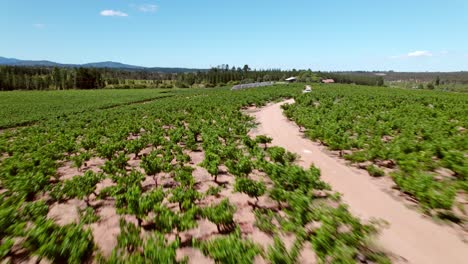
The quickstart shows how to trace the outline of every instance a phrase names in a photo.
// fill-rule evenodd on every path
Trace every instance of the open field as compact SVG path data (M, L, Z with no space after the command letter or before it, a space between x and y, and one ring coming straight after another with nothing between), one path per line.
M296 103L285 107L286 115L304 127L307 136L323 143L376 176L388 175L428 213L437 212L461 225L465 223L466 190L467 120L467 95L346 85L314 86L312 93L301 95L302 85L279 85L271 87L233 91L222 89L179 90L162 94L159 90L68 91L53 100L44 92L4 93L11 98L10 108L20 109L22 97L37 103L34 98L43 98L45 103L32 105L28 110L39 114L30 120L26 110L6 121L7 126L35 121L27 126L4 130L0 135L0 259L15 262L51 261L57 263L216 263L374 263L405 262L398 249L391 252L372 242L381 226L367 219L359 219L329 184L321 179L321 167L304 167L301 157L271 143L272 139L252 132L255 128L255 119L246 113L273 102L294 98ZM49 112L55 107L59 113ZM9 116L2 108L2 115Z
M70 114L102 108L112 107L124 104L150 100L167 96L170 90L156 89L148 89L146 90L77 90L55 91L20 91L2 92L0 98L0 128L12 127L43 119L59 117L60 115Z

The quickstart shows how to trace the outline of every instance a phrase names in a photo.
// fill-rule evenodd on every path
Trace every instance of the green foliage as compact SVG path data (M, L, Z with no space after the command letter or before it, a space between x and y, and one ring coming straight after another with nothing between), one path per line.
M78 154L71 157L71 161L72 160L75 167L79 169L81 168L83 164L91 158L91 154L87 152L83 152L83 153Z
M272 161L282 163L280 164L285 164L284 156L286 152L286 151L284 148L276 146L272 147L270 147L267 151L268 154Z
M116 203L117 211L121 214L131 214L135 215L137 219L140 226L142 221L153 208L157 205L162 202L165 196L164 191L160 188L155 189L150 192L143 193L139 186L132 186L127 189L125 193L121 194L116 197Z
M344 206L340 206L337 208L323 208L321 212L315 216L316 220L320 220L321 226L316 230L314 235L309 238L317 255L322 262L329 257L338 263L354 263L360 247L365 248L365 238L374 233L375 229L372 227L361 224L358 219L352 216Z
M30 219L35 219L44 218L46 217L49 210L49 208L46 202L42 200L38 200L40 201L28 202L23 203L23 208L21 213L23 218Z
M320 180L320 172L316 167L311 167L308 171L296 165L282 166L274 164L268 164L265 168L265 172L270 176L277 186L281 186L281 188L287 191L293 191L298 190L302 191L306 193L310 190L314 189L321 190L330 188L327 184Z
M6 257L10 252L14 244L14 240L10 238L5 238L1 241L0 248L0 259L2 259Z
M193 176L192 175L192 171L195 170L191 167L183 166L185 167L179 168L181 169L176 169L174 179L178 182L183 186L190 187L194 185L195 184L195 180Z
M0 194L0 228L0 237L3 237L7 235L12 235L17 233L18 229L22 229L25 227L22 225L20 225L21 216L20 211L21 206L24 202L23 200L15 196L9 197L3 194Z
M57 169L64 160L68 160L76 154L98 156L108 159L102 168L106 174L106 185L111 181L112 185L100 190L95 204L99 205L98 199L114 200L118 213L136 218L138 223L123 223L117 246L109 259L99 257L97 261L113 263L174 263L175 250L180 246L181 233L196 227L202 217L216 224L222 236L205 242L193 241L196 246L204 245L204 253L222 262L249 263L261 251L249 241L241 238L240 231L227 235L235 229L234 215L236 208L226 200L200 209L198 204L203 196L220 194L221 185L212 188L203 194L197 192L201 181L193 176L188 153L193 148L204 151L205 159L201 164L216 178L220 166L226 165L230 173L238 175L237 188L254 197L267 193L284 207L279 214L276 209L256 211L256 226L273 234L292 232L298 238L297 247L306 239L312 241L315 233L307 230L305 226L313 221L320 222L336 213L321 208L329 199L315 199L314 191L330 188L320 178L320 171L315 168L305 170L292 164L295 156L287 152L278 156L281 162L271 162L270 154L246 134L254 126L252 119L240 111L241 107L252 105L261 106L270 101L297 95L302 87L294 85L269 87L233 93L225 89L193 90L175 90L170 92L171 97L144 104L134 104L106 109L85 111L71 115L65 114L45 119L34 125L0 132L0 234L6 244L10 238L26 238L25 248L28 255L38 255L53 262L89 262L98 252L92 246L93 237L79 225L69 225L62 228L46 220L48 202L43 202L41 197L52 197L58 200L75 198L89 200L90 195L96 191L96 185L105 178L102 174L89 172L62 182ZM325 232L324 237L336 236L352 250L345 250L337 244L326 250L319 247L323 255L336 255L340 252L364 252L366 235L356 230L362 236L352 243L333 232ZM453 145L440 144L437 157L453 167L457 178L462 176L462 170L455 171L456 166L462 166L458 154L452 154ZM145 173L128 167L128 158L140 152L142 146L152 147L153 152L141 156ZM265 172L273 183L272 189L260 182L250 181L247 177L253 169ZM81 225L97 221L95 212L90 207L80 211ZM165 177L164 186L154 188L147 177ZM383 148L369 153L369 157L388 155L396 150ZM413 164L427 159L427 155L417 155L407 168L414 168ZM352 220L342 216L337 222L353 226ZM271 251L284 252L278 242ZM140 138L129 141L129 135L139 134ZM172 201L179 204L180 210L167 203ZM62 240L68 236L75 242L71 244ZM177 238L173 243L167 241L164 236ZM410 151L418 145L404 144ZM7 244L2 252L9 251ZM274 259L282 259L277 253ZM291 250L287 259L294 254ZM464 142L461 136L457 142Z
M178 262L176 258L176 251L179 247L179 241L176 241L169 243L161 233L152 233L148 238L144 239L140 238L140 229L134 225L121 220L121 233L118 237L118 243L117 247L113 252L111 256L108 260L103 260L100 262L108 263L186 263L186 260Z
M48 220L39 220L27 233L26 240L23 245L34 254L58 263L81 263L85 260L90 257L93 249L93 241L91 232L88 230L83 230L81 226L72 224L61 227Z
M160 155L156 152L151 152L149 156L144 156L142 160L142 167L148 175L155 175L165 170L167 165L164 159L164 158L157 156Z
M276 146L268 148L267 152L272 161L277 162L281 164L287 164L292 163L297 159L297 155L293 153L289 152L287 152L284 148Z
M210 186L208 190L205 193L206 196L218 196L220 194L221 190L222 189L218 186L214 187L216 186Z
M134 170L124 176L115 175L111 178L118 184L109 188L109 191L115 195L120 194L122 194L126 192L126 190L132 187L137 186L141 189L141 183L145 178L145 176L140 172Z
M157 233L152 235L145 244L143 252L144 257L147 263L186 263L186 260L180 261L182 262L177 261L176 251L179 247L179 242L177 241L170 243L169 244L163 235Z
M255 225L257 227L262 231L268 234L274 234L278 228L274 225L273 221L274 217L274 213L272 211L268 210L256 209L254 212L256 218Z
M221 160L219 156L213 152L209 151L208 150L205 154L205 158L203 162L200 165L206 169L214 178L215 176L215 181L217 181L217 176L219 172L219 166L221 162Z
M111 142L107 143L104 143L100 145L98 145L96 150L98 154L101 158L104 158L110 161L111 160L116 157L115 156L116 152L119 150L120 146L121 145Z
M440 182L434 181L433 176L426 173L411 173L413 174L393 173L393 179L403 191L412 195L418 200L425 209L434 208L439 208L451 210L456 193L454 186L447 186Z
M237 177L236 180L234 188L235 191L245 193L251 197L255 197L258 201L258 197L262 196L266 191L266 187L264 183L255 181L248 178L242 177Z
M147 141L143 139L135 139L137 140L132 140L127 142L126 147L128 152L131 153L135 154L135 158L138 158L139 156L140 151L144 149L147 144Z
M117 248L122 249L124 249L130 253L136 251L142 246L143 242L143 241L140 236L140 228L133 224L125 221L126 220L120 219L120 233L117 237Z
M273 245L268 247L267 258L270 263L285 264L292 264L297 263L297 260L299 255L299 251L295 246L289 253L281 239L277 236L275 236Z
M272 142L272 138L268 137L264 135L260 135L256 137L255 140L257 143L264 144L265 149L267 148L267 144L271 143Z
M234 224L233 217L236 210L235 206L230 204L228 199L225 199L217 205L213 205L209 207L203 209L202 214L206 218L213 223L217 225L218 231L221 231L222 228L230 228Z
M350 150L343 157L355 163L370 161L375 164L366 167L370 174L376 177L384 176L384 172L376 166L392 162L388 167L396 171L395 182L401 189L417 198L425 209L450 209L456 192L463 188L464 184L458 184L468 179L468 170L466 140L466 128L468 124L466 105L467 99L466 95L428 91L423 91L339 85L325 87L318 87L311 93L296 98L296 103L285 108L286 116L307 129L306 135L313 140L318 140L332 150ZM438 177L431 177L440 167L454 171L454 180L438 180Z
M202 251L205 255L210 257L214 259L216 263L235 264L244 264L253 263L254 257L262 252L260 247L248 239L242 239L239 229L235 231L235 232L227 236L221 237L201 243L199 246Z
M84 209L79 209L80 223L85 224L91 224L99 221L100 219L99 215L97 215L92 207L87 207Z
M281 210L281 202L283 202L287 200L288 196L288 192L282 188L283 187L278 184L276 184L273 188L269 190L269 197L273 199L274 201L278 202L279 207Z
M169 200L170 202L174 202L179 204L179 208L181 211L185 211L195 206L195 202L201 198L201 194L196 190L190 187L188 188L180 186L173 189L172 194L172 195Z
M368 167L366 168L370 175L374 177L380 177L385 175L385 172L379 168L374 165L368 165L370 166L366 166Z
M119 154L116 158L114 155L115 149L111 149L109 153L110 156L107 157L111 160L107 160L102 168L105 173L110 174L115 174L124 172L126 169L128 160L129 160L124 153Z
M88 203L88 196L94 193L96 188L96 184L100 182L103 178L102 174L91 172L93 171L86 171L83 176L76 176L69 180L67 180L62 183L57 184L54 188L51 193L52 197L57 200L70 199L74 198L81 199L85 198Z
M0 99L0 103L3 107L0 111L0 128L10 127L44 119L53 119L61 116L99 109L111 107L139 101L155 99L167 96L160 90L149 89L147 90L91 90L85 91L79 90L34 92L26 91L2 92Z
M8 173L3 175L2 184L7 188L21 195L26 197L26 199L30 201L34 199L34 196L38 193L47 189L50 182L50 177L42 171L37 172L33 171L29 171L21 169L14 167L5 167L5 169L10 170Z
M250 157L246 156L242 156L238 161L229 160L225 163L230 173L236 176L247 176L253 169L253 164Z
M171 233L179 224L180 219L177 213L174 212L165 206L160 205L162 206L155 206L154 210L155 216L153 220L156 228L159 232L166 233Z

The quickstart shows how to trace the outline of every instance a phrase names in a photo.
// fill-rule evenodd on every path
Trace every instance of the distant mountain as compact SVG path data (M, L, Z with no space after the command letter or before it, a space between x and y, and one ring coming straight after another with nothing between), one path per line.
M145 67L130 65L125 64L117 62L108 61L106 62L100 62L83 64L81 65L82 67L99 68L108 68L127 69L145 69Z
M0 65L22 66L34 66L53 67L63 67L68 65L66 65L44 60L37 61L29 60L21 60L13 58L8 58L0 57Z
M18 62L19 60L11 58L8 58L0 57L0 63L1 65L5 65L14 64Z
M19 66L26 66L49 67L77 67L100 68L120 69L125 70L142 70L154 72L169 73L179 73L201 71L205 71L205 69L176 68L162 67L146 67L130 65L117 62L108 61L104 62L100 62L81 64L63 64L50 61L42 60L34 61L36 60L22 60L11 58L0 57L0 65Z

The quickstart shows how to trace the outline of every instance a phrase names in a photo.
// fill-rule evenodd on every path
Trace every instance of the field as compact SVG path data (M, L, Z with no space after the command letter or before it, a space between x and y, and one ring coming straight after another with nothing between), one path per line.
M422 91L368 87L336 86L318 88L312 93L297 98L296 104L284 107L287 116L306 129L305 134L313 140L319 140L330 149L338 151L341 156L362 168L367 169L372 176L378 177L386 175L390 175L401 190L415 198L426 211L436 210L441 215L457 222L467 218L468 166L467 160L468 140L466 129L468 125L468 95L442 92Z
M13 127L44 119L58 117L63 115L70 114L97 109L111 107L129 103L140 102L167 96L170 90L156 89L148 89L146 90L79 90L57 91L20 91L2 92L0 98L0 128Z
M320 180L320 171L313 167L305 170L293 163L297 157L281 148L269 146L270 138L259 136L252 138L247 134L254 125L251 118L241 112L241 108L299 95L299 86L277 86L269 88L233 92L221 89L184 93L146 103L86 111L74 110L75 114L42 120L31 126L4 131L0 136L2 158L0 166L0 220L2 243L0 250L0 257L12 261L31 261L43 259L59 263L80 263L88 261L100 263L172 263L190 260L200 263L215 261L219 263L250 263L261 258L272 263L289 263L314 259L347 263L354 262L359 258L380 263L388 263L388 258L367 242L377 228L369 223L363 223L352 215L325 183Z
M414 198L427 213L435 212L459 223L465 222L468 186L466 157L468 144L465 129L468 125L467 95L428 91L418 91L349 85L314 86L313 91L305 95L301 93L302 85L277 85L272 87L232 91L225 89L192 89L167 92L155 90L122 90L1 93L1 103L8 102L8 107L0 109L4 128L35 121L29 125L3 130L0 134L0 258L13 263L44 260L57 263L254 263L390 263L392 257L371 242L381 227L376 223L355 217L332 187L320 179L320 168L299 166L300 156L285 149L271 144L272 139L262 135L251 135L256 122L245 111L293 97L297 103L284 106L285 114L302 127L309 138L318 141L376 177L392 177L402 192ZM10 109L20 109L14 116Z

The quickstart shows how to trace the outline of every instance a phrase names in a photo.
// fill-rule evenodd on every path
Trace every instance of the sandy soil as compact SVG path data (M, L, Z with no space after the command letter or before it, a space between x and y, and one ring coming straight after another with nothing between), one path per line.
M429 264L430 263L468 263L468 245L462 242L453 229L447 226L439 225L414 210L409 209L402 203L396 200L374 183L370 177L351 168L322 151L320 147L304 137L297 126L282 115L281 104L294 102L292 99L284 102L269 105L256 111L249 111L256 119L259 125L253 133L260 134L265 134L273 138L273 144L281 146L292 152L301 155L300 165L307 167L313 164L321 170L323 179L332 185L333 189L343 194L343 200L350 206L350 210L356 215L366 220L374 218L383 219L389 223L389 227L381 231L378 243L392 253L400 257L401 262Z
M85 209L86 205L84 201L76 199L71 199L63 203L55 203L50 206L48 215L46 216L50 219L53 219L58 224L63 226L68 224L75 223L79 223L79 215L78 208Z

